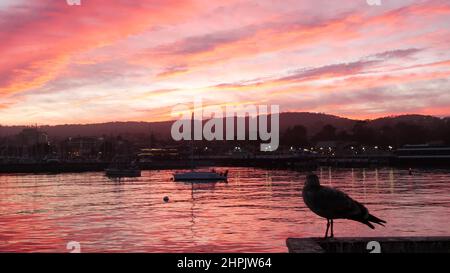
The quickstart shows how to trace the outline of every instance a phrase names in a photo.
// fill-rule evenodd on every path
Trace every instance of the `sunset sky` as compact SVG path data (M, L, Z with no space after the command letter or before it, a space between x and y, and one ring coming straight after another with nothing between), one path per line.
M279 104L281 112L292 111L321 112L354 118L369 118L410 113L450 116L450 0L382 0L382 6L369 6L365 0L282 0L219 1L205 0L82 0L82 6L68 6L65 0L0 0L0 124L45 124L88 123L112 121L152 121L172 119L170 113L175 105L192 102L193 98L201 95L205 105L254 104Z

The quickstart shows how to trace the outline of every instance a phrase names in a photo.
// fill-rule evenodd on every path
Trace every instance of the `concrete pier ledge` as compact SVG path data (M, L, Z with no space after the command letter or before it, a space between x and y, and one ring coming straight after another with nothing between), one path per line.
M443 237L347 237L327 239L321 238L288 238L286 242L288 249L290 253L450 253L450 236Z

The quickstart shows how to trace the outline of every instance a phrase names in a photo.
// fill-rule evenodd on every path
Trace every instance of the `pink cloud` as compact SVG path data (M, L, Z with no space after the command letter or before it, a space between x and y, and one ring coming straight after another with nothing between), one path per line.
M4 57L0 59L0 122L11 124L29 119L45 122L66 122L75 116L83 120L160 120L169 116L170 101L187 101L190 95L204 96L219 105L237 100L243 103L254 101L276 102L286 109L293 109L292 102L302 103L302 98L323 95L324 99L311 110L330 111L351 116L350 110L356 108L359 116L399 112L387 101L368 107L367 101L390 97L384 92L378 94L376 90L397 86L412 88L425 84L436 94L445 94L448 90L450 47L448 41L450 5L447 1L422 1L418 4L408 0L402 0L372 8L363 1L341 1L337 3L326 1L287 0L278 2L262 0L216 2L197 0L110 1L106 0L86 1L79 7L67 6L64 1L37 0L18 2L0 9L0 49ZM431 99L426 106L412 100L418 105L407 109L440 114L448 108L437 105L434 112ZM338 91L353 99L351 104L339 103L327 95ZM111 113L111 109L121 108L121 112Z
M0 74L4 76L0 80L0 95L18 92L39 87L55 77L69 62L71 57L78 53L107 45L158 24L165 24L179 21L190 16L197 7L189 1L180 1L176 0L136 2L130 1L109 1L105 0L91 1L86 1L80 6L67 6L64 1L41 0L18 6L2 12L0 24L0 37L1 42L0 49L7 58L2 60L0 64ZM172 12L178 10L183 12Z

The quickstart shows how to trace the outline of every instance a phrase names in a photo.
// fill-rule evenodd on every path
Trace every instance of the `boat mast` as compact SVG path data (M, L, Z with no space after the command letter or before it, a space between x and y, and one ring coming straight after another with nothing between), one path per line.
M194 117L194 112L192 112L191 119L191 170L194 170L194 128L195 124Z

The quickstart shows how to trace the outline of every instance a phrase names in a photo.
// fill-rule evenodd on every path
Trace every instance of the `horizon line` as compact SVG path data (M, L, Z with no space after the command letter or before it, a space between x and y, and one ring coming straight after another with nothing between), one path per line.
M156 123L173 122L177 119L173 119L169 120L156 120L152 121L138 120L110 121L87 123L71 123L49 124L40 124L36 123L28 124L12 124L14 125L2 124L0 122L0 127L50 127L63 126L78 125L82 126L89 125L95 125L113 123ZM324 115L336 117L344 119L352 120L357 121L371 121L384 118L393 118L405 116L416 116L433 117L441 119L449 118L450 114L443 116L439 116L427 114L421 114L413 113L393 115L380 116L373 118L364 118L366 119L358 118L353 118L331 114L323 112L297 112L287 111L279 113L280 115L285 114L311 114ZM209 120L208 118L203 120ZM248 117L248 115L245 116Z

